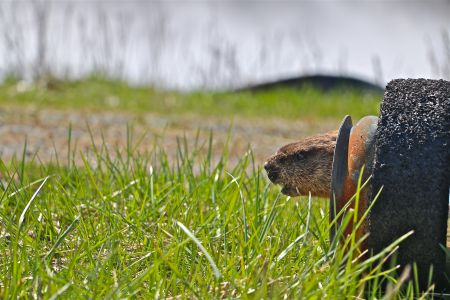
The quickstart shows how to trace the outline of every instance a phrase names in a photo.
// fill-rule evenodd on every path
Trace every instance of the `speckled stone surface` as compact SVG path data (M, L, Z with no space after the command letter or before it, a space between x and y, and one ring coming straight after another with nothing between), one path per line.
M369 219L370 236L369 241L369 248L378 252L409 231L414 229L414 234L402 243L398 252L397 262L403 266L414 261L418 264L421 285L426 286L430 264L434 266L434 279L442 288L449 283L442 283L445 264L445 255L439 244L446 245L446 230L447 224L450 178L450 82L442 80L408 79L399 79L392 81L387 85L381 110L376 137L376 148L373 178L373 193L377 193L383 186L383 191L372 209Z

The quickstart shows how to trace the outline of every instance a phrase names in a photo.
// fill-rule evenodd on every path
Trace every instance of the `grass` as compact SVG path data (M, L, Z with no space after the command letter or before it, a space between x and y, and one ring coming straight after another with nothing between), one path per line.
M158 144L150 145L148 152L138 153L130 132L125 149L91 145L92 151L75 153L69 129L67 153L60 153L52 163L41 163L37 156L28 156L26 147L10 161L0 163L0 298L145 298L242 298L247 299L276 298L410 298L427 297L406 274L395 274L396 267L387 263L407 234L380 253L368 258L360 253L354 233L343 240L340 234L345 224L357 217L352 210L347 211L334 241L329 240L329 226L327 200L304 197L293 199L282 195L267 180L251 149L234 164L230 165L227 145L219 156L212 154L212 138L191 143L179 138L175 160L169 160L168 155ZM380 95L364 95L358 92L324 93L309 89L298 91L288 89L262 93L210 93L202 92L186 93L164 92L144 87L130 87L123 83L93 78L74 82L55 81L44 88L38 85L23 87L20 82L9 80L0 86L0 103L7 105L43 107L73 110L86 109L172 114L191 113L200 115L232 117L236 114L250 118L306 118L319 121L324 118L339 118L348 113L356 117L368 114L376 114ZM83 164L75 163L75 156L81 156Z
M165 92L146 87L131 87L124 82L107 80L96 77L76 81L63 81L53 80L43 81L43 84L26 84L13 79L6 80L4 84L0 86L0 105L26 105L38 107L49 107L63 109L71 109L110 110L138 112L154 112L164 114L191 113L210 116L232 116L236 114L250 118L277 118L319 120L323 118L334 118L341 119L344 115L349 114L358 119L366 115L378 115L379 105L382 95L377 93L365 93L355 90L342 90L325 93L311 88L306 88L301 90L287 89L278 89L273 91L257 92L191 92L187 93L175 92Z
M325 200L307 198L291 199L282 195L268 183L250 151L235 165L228 165L226 146L217 164L212 163L209 141L201 141L191 150L180 140L176 162L169 162L164 151L156 146L152 152L135 154L132 140L129 148L112 158L105 147L96 148L94 158L85 158L83 167L76 167L72 160L73 152L65 155L69 161L44 164L19 158L0 165L2 179L0 209L0 298L6 298L145 298L241 298L248 299L271 298L330 298L339 299L355 296L362 298L382 298L381 285L388 284L388 298L415 298L422 295L413 283L406 283L406 276L395 277L394 268L381 269L379 262L393 254L400 239L380 254L366 260L361 257L353 235L347 238L343 248L335 241L330 244L327 206ZM350 210L344 218L344 224L355 217Z

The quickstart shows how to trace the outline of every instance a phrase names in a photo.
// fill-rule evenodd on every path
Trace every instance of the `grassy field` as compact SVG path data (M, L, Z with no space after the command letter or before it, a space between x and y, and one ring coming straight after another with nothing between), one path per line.
M192 113L211 116L232 116L237 114L244 117L253 118L276 118L297 119L297 118L318 120L324 118L341 118L346 114L350 114L356 118L371 114L377 114L379 105L382 95L377 93L367 93L346 90L324 93L311 88L300 91L291 89L279 89L274 91L253 93L249 92L193 92L189 93L171 92L163 92L147 87L131 87L124 82L105 80L94 77L89 79L69 82L54 80L45 81L40 84L30 84L13 80L7 80L0 88L0 104L5 105L27 105L37 107L47 107L69 109L97 110L130 111L135 113L150 112L165 114L181 114Z
M390 298L415 298L422 295L413 283L406 283L406 276L395 277L395 266L382 269L380 263L395 252L398 241L381 253L367 260L359 253L354 235L346 238L344 247L329 239L328 207L326 200L303 197L294 199L281 195L278 189L269 184L251 149L232 164L229 158L229 144L225 143L218 155L213 153L214 131L210 138L196 141L193 147L186 141L194 136L178 139L175 158L170 159L165 149L156 143L145 152L136 152L136 142L130 136L123 148L112 150L104 145L93 145L94 158L90 158L81 150L82 165L75 164L71 134L67 136L69 148L51 163L42 163L18 151L15 159L0 163L1 184L0 213L0 298L155 298L240 298L249 299L272 298ZM45 107L49 106L61 109L104 109L108 97L117 97L111 110L128 110L135 113L154 111L160 113L180 113L240 115L256 118L280 117L285 118L308 117L319 120L323 117L340 118L345 112L357 116L376 113L377 96L362 101L357 94L325 94L310 90L302 92L282 91L259 94L201 93L182 94L157 92L147 88L130 88L123 84L95 80L91 82L60 83L53 89L32 88L18 91L17 83L8 83L0 88L0 102L4 104ZM351 211L344 218L344 223L355 217ZM387 295L380 292L383 284L388 286Z

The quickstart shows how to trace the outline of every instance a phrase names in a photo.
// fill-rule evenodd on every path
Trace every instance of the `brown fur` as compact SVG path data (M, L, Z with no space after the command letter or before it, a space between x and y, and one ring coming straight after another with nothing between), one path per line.
M267 161L264 166L268 174L269 179L274 183L282 186L282 193L291 196L308 195L309 191L314 196L327 197L329 196L331 181L331 173L333 156L337 135L337 131L332 131L327 133L306 138L300 141L283 146L271 157Z

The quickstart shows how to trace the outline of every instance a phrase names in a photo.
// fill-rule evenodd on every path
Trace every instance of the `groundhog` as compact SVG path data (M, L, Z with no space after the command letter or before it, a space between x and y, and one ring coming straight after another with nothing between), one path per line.
M282 193L292 197L302 195L308 195L310 191L313 196L325 197L329 197L331 185L331 178L333 157L336 141L338 131L336 130L327 133L306 138L300 141L283 146L271 157L265 162L264 167L267 172L269 178L274 184L278 184L282 186Z

